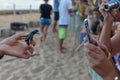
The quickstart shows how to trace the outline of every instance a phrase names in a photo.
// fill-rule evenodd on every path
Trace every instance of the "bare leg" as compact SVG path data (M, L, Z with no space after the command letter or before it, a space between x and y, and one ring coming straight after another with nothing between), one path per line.
M57 21L54 21L53 26L53 32L57 32L56 28L57 26Z
M41 32L42 36L40 38L41 43L43 40L43 38L44 26L41 26Z
M43 40L44 41L45 41L47 36L48 26L45 26L44 29Z
M62 50L63 48L63 43L64 39L59 39L59 48L60 52L64 53L63 52Z

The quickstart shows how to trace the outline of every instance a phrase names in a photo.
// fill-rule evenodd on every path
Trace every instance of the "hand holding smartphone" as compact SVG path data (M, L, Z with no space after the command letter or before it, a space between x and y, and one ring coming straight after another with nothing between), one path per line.
M89 26L88 19L85 19L84 22L86 32L89 43L92 43L92 40L90 34L90 30Z

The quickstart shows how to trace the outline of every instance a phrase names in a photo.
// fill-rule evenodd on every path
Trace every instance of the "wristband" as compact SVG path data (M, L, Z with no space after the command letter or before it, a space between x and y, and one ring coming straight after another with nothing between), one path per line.
M119 79L117 75L114 79L114 80L118 80Z
M112 57L110 52L108 52L108 54L107 58L110 59L112 58L110 57Z

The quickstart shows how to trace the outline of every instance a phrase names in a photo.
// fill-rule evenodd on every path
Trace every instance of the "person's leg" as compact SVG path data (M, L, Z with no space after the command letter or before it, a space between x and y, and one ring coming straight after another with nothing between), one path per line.
M44 30L44 26L41 26L41 32L42 34Z
M40 41L42 42L43 41L43 37L45 24L45 20L43 19L44 18L40 19L40 26L41 34Z
M58 21L54 21L53 26L53 32L57 32L56 28L57 24Z
M63 46L64 39L66 38L67 32L67 28L63 28L59 27L58 31L59 41L59 48L60 52L64 52L61 50L65 49Z
M60 52L64 53L63 52L63 43L64 39L59 39L59 48Z
M41 35L40 40L42 43L43 39L44 29L44 26L41 26Z
M56 30L59 18L59 12L54 12L54 16L53 29L52 28L53 32L57 32L57 28Z
M45 26L43 32L44 30L44 36L43 34L44 42L46 40L46 36L47 36L48 29L51 23L51 19L45 19Z
M46 39L48 29L48 25L47 24L44 28L43 37L43 41L47 40Z

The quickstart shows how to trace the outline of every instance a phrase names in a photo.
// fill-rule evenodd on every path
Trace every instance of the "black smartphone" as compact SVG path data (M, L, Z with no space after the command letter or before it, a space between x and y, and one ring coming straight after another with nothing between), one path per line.
M84 22L84 24L87 36L89 43L92 43L92 40L90 34L90 29L88 21L88 19L85 19Z

